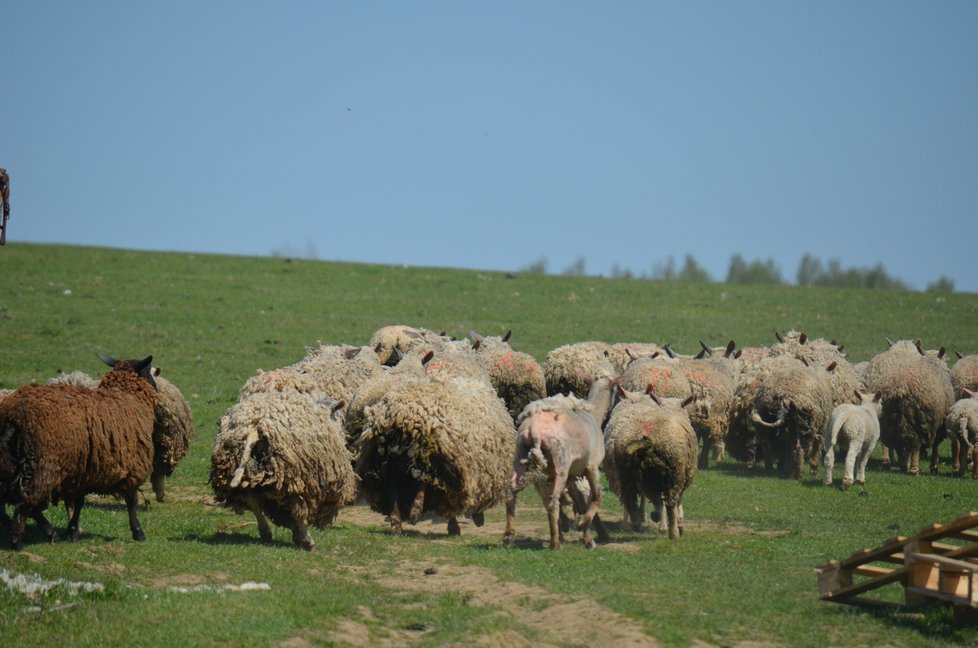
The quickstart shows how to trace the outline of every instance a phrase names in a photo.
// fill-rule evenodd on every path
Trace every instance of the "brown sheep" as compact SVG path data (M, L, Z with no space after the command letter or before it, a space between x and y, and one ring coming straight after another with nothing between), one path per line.
M137 491L152 473L154 410L156 394L150 356L140 361L101 359L114 368L104 376L96 389L67 385L26 385L0 401L0 485L4 490L2 499L16 506L11 532L11 542L15 549L21 549L26 515L35 517L48 537L54 539L54 530L37 518L50 503L63 500L73 509L68 524L68 535L73 541L79 538L79 516L87 493L120 495L126 500L133 540L141 541L146 537L136 517Z

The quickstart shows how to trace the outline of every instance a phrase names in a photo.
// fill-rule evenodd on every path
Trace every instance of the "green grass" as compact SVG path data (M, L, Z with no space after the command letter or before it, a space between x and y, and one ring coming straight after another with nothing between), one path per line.
M313 532L318 549L310 554L290 547L288 531L276 529L273 545L260 545L253 520L205 504L209 458L218 418L236 400L238 388L256 371L292 364L316 343L366 343L374 330L387 324L408 323L463 336L471 329L490 336L513 329L513 346L541 360L555 346L585 339L670 342L681 353L733 339L741 346L773 343L775 330L794 329L844 342L853 362L867 359L885 348L885 339L922 338L926 346L978 353L978 296L616 280L238 257L11 244L0 250L0 387L11 388L73 369L102 374L95 350L123 358L152 354L166 376L181 388L194 410L198 439L168 485L173 501L140 512L148 541L131 542L123 506L98 499L82 513L82 542L46 544L32 530L23 552L12 553L0 537L0 569L105 584L105 593L71 596L59 589L33 600L0 586L0 634L7 643L102 645L269 645L290 639L316 644L383 642L429 645L460 643L487 636L583 645L584 639L551 634L528 617L546 615L556 601L585 599L619 614L667 646L686 646L696 639L720 646L749 640L781 645L934 646L975 644L978 630L953 627L948 609L935 607L918 614L853 608L819 602L813 565L974 510L975 481L950 478L946 456L941 476L912 478L883 470L874 461L865 493L823 488L811 477L800 483L751 473L733 461L699 473L686 498L688 532L676 543L619 527L621 505L609 494L603 508L615 543L590 553L574 542L558 553L543 549L542 511L535 493L521 495L518 548L503 550L500 537L472 534L456 538L388 534L379 515L373 523L340 518L334 528ZM512 601L457 586L424 587L425 565L449 566L492 577L488 584L515 593ZM267 592L228 592L215 588L250 581L269 584ZM55 527L65 527L63 510L50 511ZM487 522L498 525L504 515L500 507L490 512ZM209 590L181 593L170 588L209 585Z

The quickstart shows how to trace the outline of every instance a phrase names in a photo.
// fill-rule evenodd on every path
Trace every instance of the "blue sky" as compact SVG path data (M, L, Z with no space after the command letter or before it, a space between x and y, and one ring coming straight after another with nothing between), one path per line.
M804 253L852 267L883 266L918 289L944 275L961 291L978 292L978 3L972 1L648 2L44 2L6 2L0 27L0 163L11 175L12 214L7 240L250 255L280 254L359 262L516 270L544 257L553 273L584 257L588 274L610 274L614 265L641 275L667 259L691 255L717 279L724 278L732 255L774 260L791 282Z

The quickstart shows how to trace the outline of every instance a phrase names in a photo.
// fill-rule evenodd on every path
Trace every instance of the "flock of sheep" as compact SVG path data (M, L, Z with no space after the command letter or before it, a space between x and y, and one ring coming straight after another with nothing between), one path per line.
M323 528L360 496L397 531L428 513L447 518L449 535L459 534L463 515L481 527L487 510L503 502L506 507L505 545L515 542L515 495L529 483L539 491L548 513L551 547L558 548L571 520L564 509L570 506L587 547L609 537L600 518L602 470L634 530L644 526L648 502L661 532L674 539L683 532L683 495L698 471L727 454L752 466L761 463L785 476L801 478L806 465L831 485L836 448L846 448L843 487L865 482L866 461L878 442L884 444L884 461L917 475L921 456L930 455L930 470L936 473L939 443L951 439L955 474L978 473L978 355L960 356L950 369L944 351L928 351L918 342L898 341L867 363L850 364L841 345L791 331L771 346L737 349L733 343L685 357L660 344L584 342L554 348L542 364L509 346L509 335L458 340L412 326L387 326L376 332L366 346L320 345L291 366L255 373L241 388L237 402L220 418L212 453L209 481L217 501L239 513L254 513L263 542L272 538L269 522L290 529L296 546L313 549L309 527ZM126 500L134 540L144 539L134 510L138 489L148 478L159 501L164 499L164 482L194 438L192 418L185 399L151 367L151 357L140 361L105 360L113 369L99 381L71 373L45 385L27 385L0 399L0 512L16 549L21 546L27 516L52 540L56 533L42 513L49 504L64 501L69 513L68 535L78 539L80 513L87 493L117 494Z

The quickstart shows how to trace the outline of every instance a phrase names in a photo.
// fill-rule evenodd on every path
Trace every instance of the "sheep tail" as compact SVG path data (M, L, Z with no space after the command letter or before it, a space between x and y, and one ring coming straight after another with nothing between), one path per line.
M252 448L259 438L257 430L252 429L248 434L239 464L233 475L230 485L231 488L236 488L240 483L244 475L245 466L250 459Z

